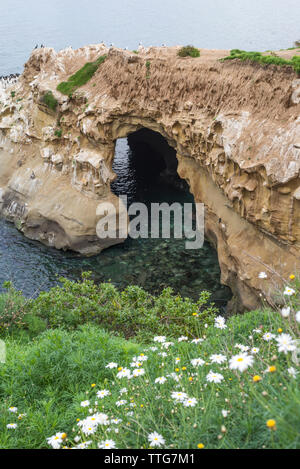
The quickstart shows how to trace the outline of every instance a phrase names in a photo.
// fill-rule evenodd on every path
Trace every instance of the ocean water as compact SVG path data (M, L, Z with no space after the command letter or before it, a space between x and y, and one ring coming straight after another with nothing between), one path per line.
M184 239L135 239L128 238L124 243L105 250L97 256L85 258L71 252L64 252L46 247L39 243L27 239L10 223L0 220L0 285L7 280L11 280L17 289L22 290L26 296L35 296L42 290L46 290L57 284L60 276L76 280L80 279L82 271L92 271L92 277L97 283L111 281L120 289L132 284L137 284L152 293L156 294L169 285L178 293L197 300L201 291L208 290L212 293L212 298L220 307L224 307L231 296L230 290L220 284L220 271L216 252L207 241L201 250L186 250ZM116 195L127 194L129 203L142 202L150 207L151 202L166 202L193 203L193 196L188 192L177 189L162 182L158 177L159 171L152 170L149 166L137 164L147 157L149 163L151 156L148 149L133 153L128 146L127 139L118 139L113 168L118 177L111 186Z
M227 49L235 48L261 51L292 47L294 42L300 38L300 0L125 0L87 0L83 1L73 0L12 0L8 1L0 0L0 76L21 71L32 50L38 43L60 49L70 46L77 48L87 44L103 42L125 48L136 49L141 41L145 46L165 44L169 46L181 44L193 44L197 47Z

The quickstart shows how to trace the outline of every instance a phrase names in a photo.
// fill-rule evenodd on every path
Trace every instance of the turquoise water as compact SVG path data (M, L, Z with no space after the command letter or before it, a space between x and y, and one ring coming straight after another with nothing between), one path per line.
M166 44L171 45L194 43L197 47L227 49L237 48L248 50L272 50L291 47L299 38L300 0L155 0L83 0L11 0L7 2L1 0L0 29L0 76L21 71L24 63L37 43L61 49L70 45L75 48L88 44L104 41L108 44L113 43L118 47L136 49L140 41L146 46Z
M177 293L197 299L201 290L206 289L212 292L212 297L222 307L231 296L228 288L220 285L220 271L216 253L206 241L201 250L185 250L185 239L134 239L128 238L124 244L112 247L91 258L83 258L73 253L54 250L27 239L11 224L0 220L0 283L6 280L12 280L17 288L22 290L26 295L35 296L38 292L49 288L57 283L57 276L65 276L75 280L80 278L81 272L89 270L96 282L111 281L119 288L123 288L130 284L136 284L153 293L157 293L167 286L171 286ZM194 202L190 193L170 187L157 178L158 172L148 170L144 153L133 155L128 146L126 139L120 139L117 143L115 160L113 167L118 176L112 187L116 194L127 194L129 203L136 201L145 202L148 206L152 202ZM143 161L142 166L136 163Z

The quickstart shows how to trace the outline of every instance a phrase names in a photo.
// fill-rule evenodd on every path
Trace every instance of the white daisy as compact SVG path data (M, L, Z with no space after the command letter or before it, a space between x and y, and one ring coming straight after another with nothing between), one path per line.
M106 367L106 368L113 369L113 368L117 368L118 364L117 366L117 363L113 362L111 362L107 364Z
M291 311L290 307L284 307L286 308L282 308L281 311L281 315L285 318L289 316L290 315L290 311Z
M15 423L10 423L5 426L9 429L16 429L17 428L17 424Z
M198 339L194 339L190 342L196 344L201 343L205 340L201 338L196 338Z
M284 295L289 296L293 296L291 295L295 294L295 290L289 287L286 287L283 293Z
M98 391L97 391L96 395L101 399L102 399L106 396L110 395L110 391L106 390L100 390Z
M188 337L184 336L182 336L178 338L178 342L187 341L188 339Z
M242 372L246 370L248 367L252 366L254 359L252 356L245 353L241 353L232 357L229 362L229 368L232 369L236 369Z
M219 383L224 379L223 375L219 373L216 373L211 370L209 370L211 371L207 374L206 379L208 382Z
M47 438L47 443L54 449L60 449L61 445L63 441L63 439L64 433L60 432L57 433L51 437Z
M171 393L171 397L176 400L182 402L188 397L186 393L184 392L180 392L181 391L177 392L173 392Z
M116 401L116 403L115 403L117 407L119 407L124 405L128 402L125 400L118 400L120 401Z
M221 329L225 329L227 327L225 323L225 319L221 316L219 316L215 318L215 327Z
M155 431L148 435L148 440L150 444L150 446L159 447L165 444L165 440L162 435L159 434Z
M296 376L298 373L294 367L289 367L291 368L287 368L289 369L287 370L290 375L294 378L296 378Z
M298 311L295 316L297 322L300 323L300 311Z
M82 401L80 405L82 406L80 407L88 407L90 405L90 401L88 400L84 400L86 401Z
M164 383L167 381L167 378L163 377L159 377L155 379L155 383L163 384Z
M221 412L223 417L226 418L228 415L228 411L226 410L222 410Z
M258 278L262 279L266 279L268 277L266 273L264 272L260 272L258 276Z
M162 342L162 347L166 349L167 349L171 346L175 344L172 342L164 342L163 344Z
M74 448L76 449L85 449L92 443L91 439L90 441L85 441L79 444Z
M251 349L251 353L254 354L260 353L259 352L259 348L258 347L254 347Z
M116 449L115 441L108 439L99 443L98 446L99 449Z
M275 337L275 335L269 332L268 332L263 335L263 339L268 342L269 341L273 340Z
M282 352L286 354L290 351L294 351L296 348L296 344L295 342L289 334L282 334L276 338L278 349L279 352Z
M196 359L192 359L191 362L192 366L196 367L204 365L205 361L203 359L199 358L194 358Z
M137 368L139 369L134 369L132 375L133 373L134 378L135 377L141 376L145 374L145 370L142 368Z
M16 413L18 409L16 408L18 407L9 407L8 411L9 409L9 412L14 413Z
M183 405L186 407L194 407L197 403L198 402L196 398L188 398L183 401Z
M130 378L131 376L131 372L130 370L126 368L122 368L117 374L116 376L120 379L125 377Z
M153 340L156 342L162 343L166 341L166 337L164 336L155 336Z
M222 364L223 363L226 361L226 356L221 354L214 354L210 356L210 359L212 363Z

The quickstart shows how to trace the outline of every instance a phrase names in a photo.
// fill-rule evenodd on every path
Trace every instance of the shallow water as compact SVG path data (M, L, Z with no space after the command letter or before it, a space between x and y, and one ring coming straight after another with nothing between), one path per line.
M118 47L136 49L140 41L146 46L165 44L169 46L181 44L193 44L201 48L231 49L235 48L261 51L292 47L294 42L300 38L299 24L300 14L300 4L299 0L165 0L115 0L111 1L87 0L83 2L78 0L11 0L7 2L1 0L0 27L0 76L21 71L35 45L43 44L59 50L70 45L75 48L88 44L104 41L108 44L113 43Z
M92 271L95 281L100 282L111 280L116 286L123 288L130 284L136 284L153 293L159 293L165 286L170 286L182 295L197 299L203 289L211 290L213 299L222 307L230 297L229 289L220 285L220 271L216 253L206 241L201 250L185 250L184 239L141 239L135 240L128 238L124 244L112 247L91 258L83 258L71 252L64 252L45 247L39 243L26 239L12 224L0 220L0 283L6 280L12 280L17 288L22 290L26 295L35 296L38 292L49 288L57 283L57 276L65 276L71 279L79 279L83 271ZM138 166L128 146L126 139L120 139L117 143L115 160L113 168L119 177L113 184L112 188L116 194L127 194L129 203L136 201L145 202L148 206L152 202L193 202L193 195L173 188L155 179L156 175L150 175L144 165ZM142 159L143 155L134 155Z

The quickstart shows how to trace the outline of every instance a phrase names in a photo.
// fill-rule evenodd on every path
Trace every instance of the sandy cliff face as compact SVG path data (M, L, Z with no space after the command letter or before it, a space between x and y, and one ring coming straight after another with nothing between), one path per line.
M100 201L106 200L114 203L118 212L118 199L110 192L110 184L115 176L111 170L116 140L144 127L159 132L177 152L179 175L187 181L197 202L204 202L206 207L206 235L218 250L223 282L232 288L235 302L230 307L254 308L262 295L271 304L274 300L271 293L284 277L300 268L300 81L291 69L232 62L220 63L217 59L228 55L228 51L202 51L199 59L177 58L177 48L153 48L136 53L95 45L77 50L67 49L57 53L49 48L35 50L27 63L23 74L13 88L0 91L0 212L29 237L60 249L72 249L87 255L95 253L112 244L111 240L105 243L96 236L97 208ZM107 53L107 58L87 84L80 88L69 98L55 90L57 86L89 61L93 61ZM59 103L55 112L40 102L43 96L50 89ZM261 270L268 272L268 279L263 282L257 278ZM62 128L61 138L55 131Z

